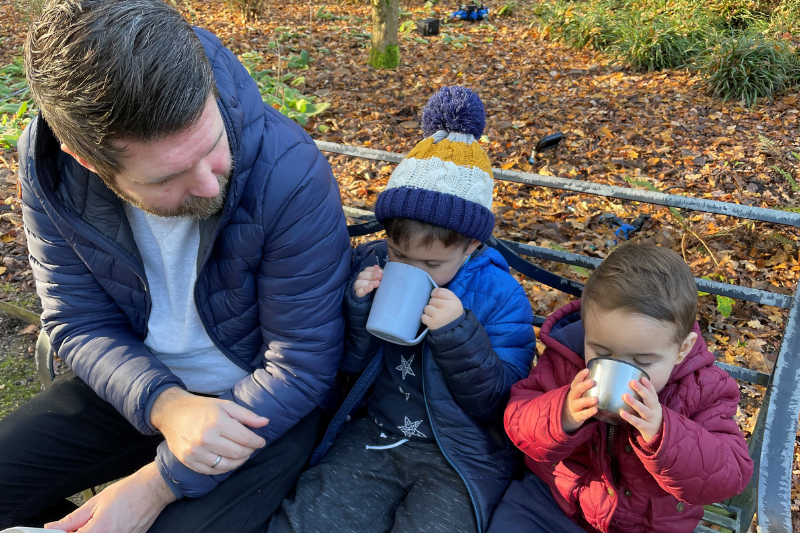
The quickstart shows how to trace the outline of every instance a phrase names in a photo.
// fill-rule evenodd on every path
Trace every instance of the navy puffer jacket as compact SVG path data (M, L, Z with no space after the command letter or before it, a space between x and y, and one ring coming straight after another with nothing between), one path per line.
M424 400L435 439L445 457L464 481L470 495L480 531L485 530L494 509L507 488L515 471L514 449L503 430L502 419L511 386L529 372L535 348L531 306L523 289L509 273L507 263L496 250L483 246L461 268L447 287L460 299L465 310L464 315L453 323L430 333L424 339L422 364ZM372 265L384 266L389 251L385 241L376 241L359 247L355 255L352 274L345 295L347 329L345 353L341 369L346 374L361 374L332 421L321 443L312 456L312 466L322 459L354 411L362 405L383 367L383 341L369 334L365 328L373 297L355 298L352 286L358 273Z
M342 291L349 274L351 252L338 187L328 162L301 128L263 103L256 84L236 58L213 34L197 29L210 61L220 96L217 102L226 126L234 167L225 207L218 216L201 222L195 303L210 338L229 359L251 374L221 396L270 419L268 426L254 430L270 444L316 407L332 386L343 349ZM19 143L23 212L31 263L43 307L42 324L59 356L102 398L109 402L143 434L156 434L148 414L157 395L168 387L185 385L145 347L150 298L144 267L119 198L98 178L64 152L41 116L32 122ZM176 496L203 496L226 477L197 474L179 462L163 442L156 463Z

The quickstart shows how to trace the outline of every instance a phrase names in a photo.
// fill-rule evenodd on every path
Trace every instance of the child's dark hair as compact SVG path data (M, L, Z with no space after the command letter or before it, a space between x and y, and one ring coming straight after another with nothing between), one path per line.
M382 222L387 237L406 250L413 244L423 247L430 247L435 241L448 248L459 245L466 250L473 239L469 237L449 229L406 218L389 218Z
M605 311L621 309L675 325L675 341L681 343L692 330L697 315L697 290L691 270L678 254L669 249L653 245L625 244L616 249L589 277L582 294L582 315L585 319L587 308Z

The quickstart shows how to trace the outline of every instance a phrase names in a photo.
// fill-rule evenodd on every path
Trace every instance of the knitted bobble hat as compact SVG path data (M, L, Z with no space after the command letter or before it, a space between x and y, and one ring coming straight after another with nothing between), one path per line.
M494 225L492 203L494 182L488 157L477 141L482 135L485 125L485 110L482 102L475 92L460 86L444 87L431 97L423 111L422 128L426 137L401 161L392 174L384 191L379 195L375 208L375 214L378 221L394 218L412 219L452 230L483 242L490 238Z

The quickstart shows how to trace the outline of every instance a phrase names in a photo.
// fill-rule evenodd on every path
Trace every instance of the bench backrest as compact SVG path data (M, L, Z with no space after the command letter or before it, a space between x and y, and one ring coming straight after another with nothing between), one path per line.
M696 278L698 289L708 293L790 310L777 359L770 374L719 362L717 364L738 380L767 387L749 445L755 468L754 474L745 492L720 506L717 524L731 528L732 523L742 533L746 532L756 511L761 532L788 533L792 531L791 516L791 472L800 401L800 338L798 334L798 304L794 294L788 295L704 279ZM716 214L800 228L800 213L782 211L615 186L493 168L495 179L535 186ZM533 264L522 257L552 261L587 268L596 268L602 261L597 258L493 237L488 244L500 252L512 268L535 281L572 295L580 296L582 284L555 274ZM317 141L317 145L322 151L382 162L399 163L404 155L384 151ZM371 211L344 206L345 215L360 222L349 226L351 237L367 235L382 230ZM536 316L533 324L540 325L545 318ZM739 513L735 520L726 517L726 513ZM697 531L712 531L700 526Z

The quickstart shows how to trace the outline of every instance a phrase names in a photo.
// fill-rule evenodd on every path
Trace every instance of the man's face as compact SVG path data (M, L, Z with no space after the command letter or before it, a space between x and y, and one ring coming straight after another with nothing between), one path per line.
M121 139L113 143L124 150L121 159L122 169L109 185L119 197L145 211L162 217L179 216L207 218L218 212L223 206L232 166L232 160L224 123L214 98L210 96L199 121L185 131L157 141L145 143Z

